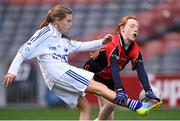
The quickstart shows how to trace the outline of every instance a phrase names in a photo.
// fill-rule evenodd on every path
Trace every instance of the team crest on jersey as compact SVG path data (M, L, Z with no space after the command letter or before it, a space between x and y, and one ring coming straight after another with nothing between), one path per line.
M64 48L64 51L67 52L69 50L66 48Z

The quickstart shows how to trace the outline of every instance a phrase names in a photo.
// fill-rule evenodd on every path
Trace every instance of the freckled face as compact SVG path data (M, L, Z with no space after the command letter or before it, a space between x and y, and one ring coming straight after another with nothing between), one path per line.
M132 41L134 41L136 38L138 34L139 26L139 22L138 24L137 20L133 19L128 19L125 26L124 26L123 30L122 30L124 34L126 39Z

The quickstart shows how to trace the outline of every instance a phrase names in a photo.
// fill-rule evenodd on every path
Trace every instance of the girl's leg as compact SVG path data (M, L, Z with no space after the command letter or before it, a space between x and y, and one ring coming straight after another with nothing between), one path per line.
M114 120L114 113L115 105L110 102L102 97L98 97L98 100L100 108L99 113L98 120Z
M87 88L86 87L86 91L96 95L104 97L106 99L112 103L114 103L120 106L123 106L128 108L133 111L135 111L140 115L142 116L147 115L150 110L160 107L161 103L160 102L155 104L145 103L143 103L137 100L129 99L127 101L126 105L119 104L119 102L115 103L115 99L120 97L119 96L115 94L117 93L113 91L108 88L104 85L100 83L93 80L89 83L89 84Z
M105 85L93 80L89 83L89 84L87 88L86 87L86 91L92 93L93 94L97 94L95 95L101 96L113 103L114 103L114 101L116 97L116 92L113 91L107 88L107 86L105 86Z
M91 107L88 101L85 97L80 97L78 101L78 105L77 106L79 109L80 113L79 120L90 120L91 114Z

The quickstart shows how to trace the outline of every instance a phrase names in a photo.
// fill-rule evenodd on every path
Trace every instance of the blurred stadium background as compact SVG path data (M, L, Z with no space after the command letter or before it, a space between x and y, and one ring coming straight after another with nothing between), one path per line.
M170 110L172 114L176 114L175 119L180 119L177 114L180 114L180 34L180 0L0 0L0 69L0 76L2 81L3 76L7 71L9 65L14 57L20 46L28 40L36 30L50 8L57 4L63 4L71 7L74 12L73 17L73 26L72 30L69 34L74 36L75 34L77 40L84 41L99 38L108 33L114 33L116 24L123 16L130 15L137 15L140 25L140 30L138 38L138 42L140 45L143 56L145 66L152 85L156 86L162 93L164 103L162 108L163 115L165 116L161 119L166 119L166 115L163 111L166 110ZM36 107L39 112L45 112L52 107L66 107L64 102L48 91L40 73L36 61L32 60L24 62L16 80L11 87L5 88L1 80L0 89L0 119L14 119L12 118L8 117L16 112L15 119L22 119L18 115L18 110L9 110L16 108L20 109L33 108L31 112L35 112ZM123 82L130 97L133 98L138 99L138 95L141 89L135 73L131 71L131 66L130 65L122 72L123 78ZM88 52L81 53L71 54L70 63L78 67L82 67L85 62L88 58ZM91 103L96 107L97 105L97 101L95 97L89 94L87 96ZM124 115L124 119L129 119L128 116L132 113L128 111L128 115ZM148 119L158 119L158 116L153 116ZM69 108L62 108L62 110L72 111ZM123 111L119 111L119 112L123 118ZM58 114L60 110L54 111ZM78 113L76 114L76 119L78 119ZM56 119L63 119L61 116ZM33 119L28 117L23 119ZM47 117L43 116L47 119L53 119ZM40 108L46 108L40 111ZM24 110L19 113L26 112ZM97 112L93 115L97 116ZM132 119L136 119L136 115Z

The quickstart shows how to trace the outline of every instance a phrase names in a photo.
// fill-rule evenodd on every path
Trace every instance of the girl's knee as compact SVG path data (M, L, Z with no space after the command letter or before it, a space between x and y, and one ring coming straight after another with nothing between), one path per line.
M109 104L105 105L106 108L110 110L114 110L115 109L115 105L113 104Z

